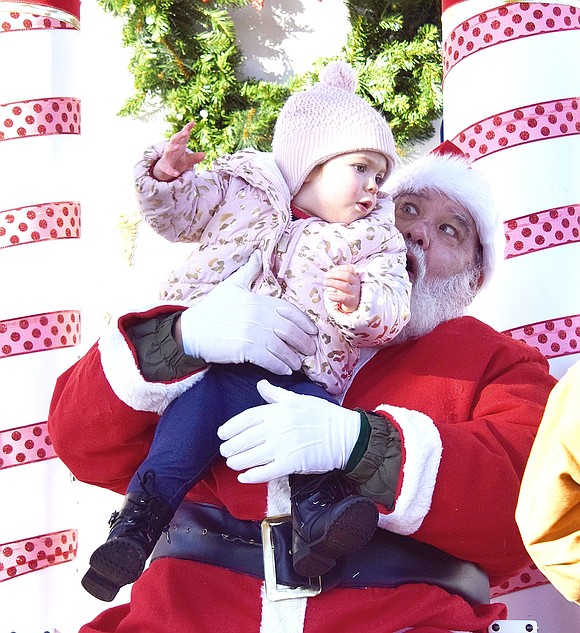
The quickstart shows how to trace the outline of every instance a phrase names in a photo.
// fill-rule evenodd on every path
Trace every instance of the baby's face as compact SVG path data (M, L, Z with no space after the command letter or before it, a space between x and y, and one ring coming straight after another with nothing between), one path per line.
M369 214L376 205L378 191L383 182L388 171L388 165L386 157L375 151L358 151L337 156L318 166L310 173L305 182L294 198L294 204L307 213L320 218L328 222L348 224Z

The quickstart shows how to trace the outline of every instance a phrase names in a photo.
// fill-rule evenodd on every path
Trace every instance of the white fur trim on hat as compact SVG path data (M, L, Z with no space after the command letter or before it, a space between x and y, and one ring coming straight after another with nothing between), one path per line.
M319 75L320 81L308 90L292 95L281 110L275 128L272 145L274 158L287 183L292 195L296 194L313 168L336 156L357 151L374 151L386 157L388 164L388 176L394 167L396 153L394 140L387 120L366 101L355 94L357 81L354 69L347 62L337 61L327 65Z
M493 202L489 185L481 173L471 167L467 160L451 154L443 155L433 153L422 157L403 167L396 170L384 187L394 198L405 193L417 194L430 189L443 194L462 206L470 213L475 223L483 252L483 285L489 282L496 264L496 258L502 255L503 242L498 213Z

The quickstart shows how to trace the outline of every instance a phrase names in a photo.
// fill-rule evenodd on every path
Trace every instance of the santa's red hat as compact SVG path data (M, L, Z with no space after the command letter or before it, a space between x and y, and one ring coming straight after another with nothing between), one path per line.
M475 222L483 252L483 263L484 285L491 278L502 243L501 227L497 211L493 202L489 185L481 173L471 168L470 164L459 148L449 141L446 141L430 153L396 170L384 187L394 198L403 193L417 194L429 189L442 193L468 210Z

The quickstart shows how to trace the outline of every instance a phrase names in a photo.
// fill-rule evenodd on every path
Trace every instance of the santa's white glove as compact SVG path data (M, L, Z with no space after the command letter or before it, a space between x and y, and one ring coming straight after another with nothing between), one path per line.
M261 254L256 250L247 263L216 287L200 302L184 311L180 318L182 344L185 353L208 363L251 363L277 374L289 374L301 367L301 355L312 355L315 350L314 336L317 331L316 326L300 309L284 300L268 296L255 294L248 290L261 269Z
M245 472L237 476L241 483L260 483L294 473L322 473L342 468L346 465L359 436L361 427L361 418L359 413L316 397L296 394L262 380L257 385L260 394L268 404L249 409L232 418L218 429L218 436L225 441L220 448L221 454L227 458L227 465L232 469Z

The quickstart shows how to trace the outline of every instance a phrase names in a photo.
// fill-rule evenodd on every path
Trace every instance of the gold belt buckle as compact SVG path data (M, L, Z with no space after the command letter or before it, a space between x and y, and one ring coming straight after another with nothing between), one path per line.
M277 515L279 516L266 517L261 523L265 582L266 594L269 600L274 602L288 599L313 597L322 593L322 581L321 577L311 578L306 581L310 584L299 586L291 586L278 583L277 577L274 546L274 542L272 532L274 527L285 523L291 521L291 515Z

